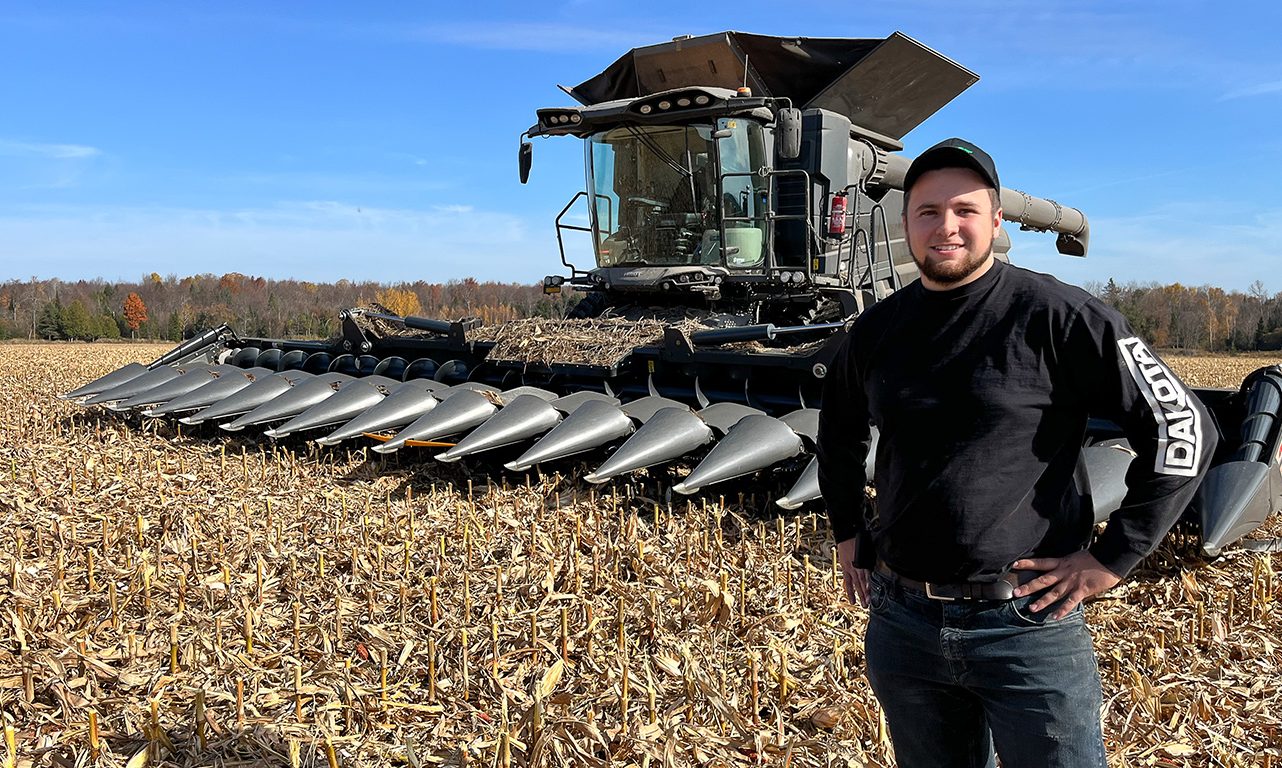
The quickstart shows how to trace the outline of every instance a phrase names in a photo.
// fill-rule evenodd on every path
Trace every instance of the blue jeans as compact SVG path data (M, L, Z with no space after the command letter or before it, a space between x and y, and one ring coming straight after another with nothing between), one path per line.
M1060 621L1048 618L1051 609L1033 613L1027 608L1036 596L997 602L940 602L900 586L876 571L871 574L869 616L866 638L867 675L886 716L898 768L994 766L994 747L1005 768L1064 766L1106 768L1100 716L1102 696L1094 651L1080 605Z

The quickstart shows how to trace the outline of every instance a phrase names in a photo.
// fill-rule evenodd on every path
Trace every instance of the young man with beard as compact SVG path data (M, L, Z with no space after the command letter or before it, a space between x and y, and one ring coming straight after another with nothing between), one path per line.
M866 672L886 716L899 767L995 765L994 750L1005 766L1106 766L1100 720L1101 689L1090 635L1084 625L1082 601L1116 585L1158 544L1189 502L1216 448L1217 432L1204 407L1110 308L1080 289L994 259L992 247L1001 225L1000 186L992 158L969 142L950 138L919 155L905 175L904 225L920 278L858 316L826 382L819 432L820 479L850 599L867 606ZM1099 536L1073 482L1089 415L1107 418L1121 427L1136 454L1127 475L1128 493ZM872 422L880 432L875 465L876 502L866 501L864 469Z

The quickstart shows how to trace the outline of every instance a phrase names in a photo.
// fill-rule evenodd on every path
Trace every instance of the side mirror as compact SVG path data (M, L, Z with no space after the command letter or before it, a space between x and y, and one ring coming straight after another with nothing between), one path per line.
M521 141L519 151L519 173L520 183L525 184L528 180L532 164L532 143L525 141Z
M799 157L801 148L801 110L794 108L785 108L779 110L776 117L776 145L779 156L784 159L794 159Z

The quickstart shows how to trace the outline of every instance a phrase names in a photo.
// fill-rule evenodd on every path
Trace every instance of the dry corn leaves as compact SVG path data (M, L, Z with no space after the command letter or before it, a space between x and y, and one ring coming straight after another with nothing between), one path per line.
M704 313L675 307L633 310L622 315L605 314L593 319L566 319L528 318L496 325L482 326L469 333L470 338L495 343L486 357L498 361L521 361L538 365L565 364L612 366L623 360L637 347L659 345L663 342L665 328L670 326L687 335L700 331L740 324L741 320L733 316ZM797 344L783 347L783 342L766 345L759 341L739 342L722 345L721 349L761 353L795 353L818 346L824 339L797 337Z
M813 514L762 518L757 500L653 508L660 489L622 486L597 497L560 475L492 487L428 466L365 461L359 453L245 442L213 434L177 435L169 423L130 424L53 396L156 349L127 345L0 345L0 600L0 698L15 765L460 765L552 764L605 765L888 765L891 753L877 707L862 675L862 613L839 599L825 527ZM1090 608L1106 688L1106 730L1112 760L1119 765L1258 765L1279 755L1279 557L1234 551L1211 565L1181 559L1180 539L1172 538L1135 578Z

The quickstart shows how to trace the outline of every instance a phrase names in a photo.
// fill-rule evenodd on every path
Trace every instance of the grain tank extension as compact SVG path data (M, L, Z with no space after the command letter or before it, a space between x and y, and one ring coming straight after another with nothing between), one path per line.
M520 142L519 169L523 182L534 167L533 138L579 139L584 144L586 183L555 220L564 272L544 279L545 292L575 291L579 298L566 319L483 326L476 320L397 317L370 306L343 310L340 334L329 340L242 338L226 325L187 341L148 365L132 364L65 395L139 419L177 419L209 436L228 431L332 445L354 440L382 453L428 448L440 462L467 461L517 473L545 467L581 472L585 483L605 483L643 471L658 474L676 494L725 493L743 476L776 475L788 490L776 503L791 509L818 498L814 445L821 384L850 319L917 277L902 229L903 137L978 80L971 71L900 33L873 39L808 39L726 32L633 49L595 76L565 91L575 104L541 109ZM1270 367L1250 376L1239 391L1199 390L1224 433L1217 462L1190 510L1210 554L1254 529L1282 503L1281 371ZM1112 424L1093 421L1078 480L1084 500L1102 520L1119 505L1131 455ZM1087 218L1077 209L1012 189L1000 190L1004 218L1013 225L1054 235L1060 254L1085 257L1090 236ZM994 250L1005 260L1011 245L1003 233Z

